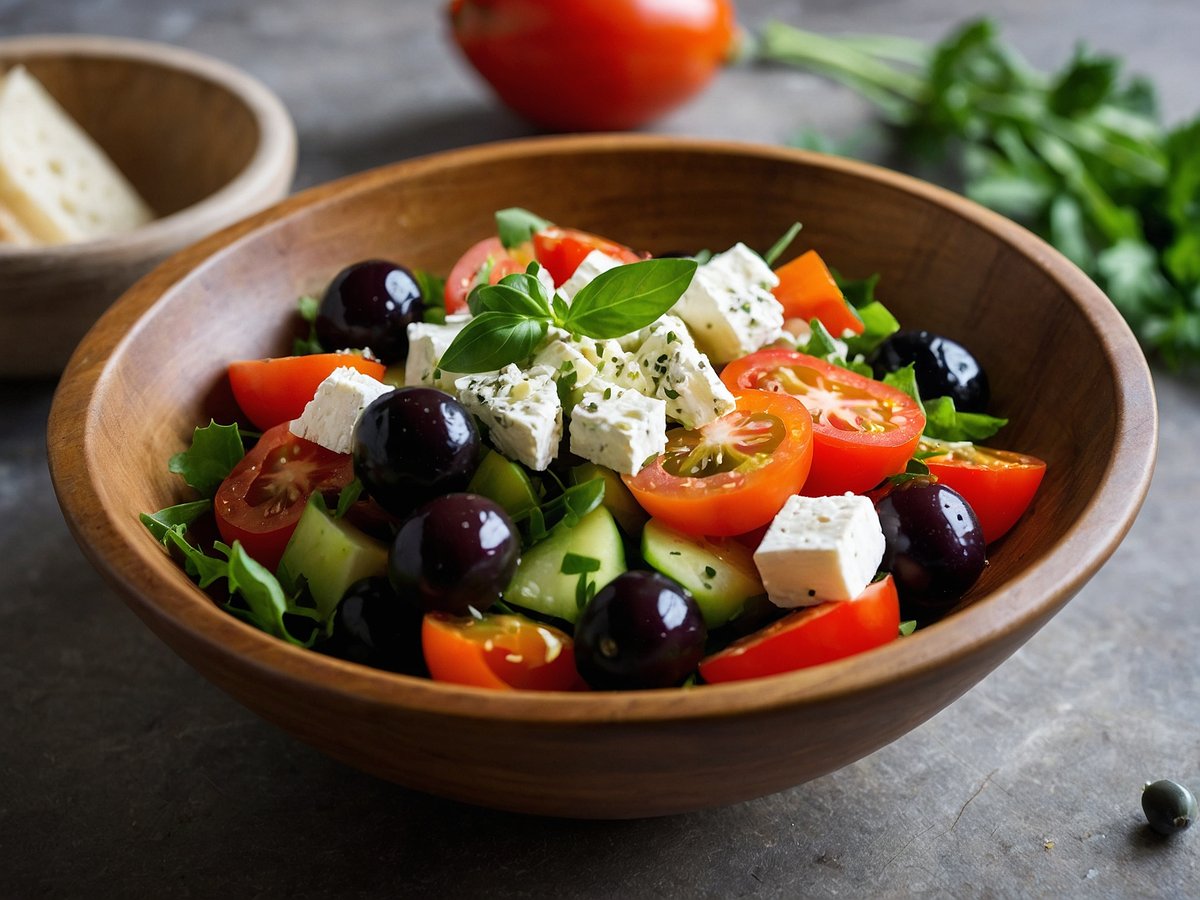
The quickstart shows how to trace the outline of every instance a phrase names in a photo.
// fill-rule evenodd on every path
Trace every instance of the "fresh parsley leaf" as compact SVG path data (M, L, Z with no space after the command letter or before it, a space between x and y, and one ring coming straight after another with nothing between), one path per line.
M336 507L333 514L334 518L342 518L358 500L363 490L363 483L356 477L340 491ZM314 496L319 496L319 492L314 492Z
M552 226L551 222L525 209L514 207L497 211L495 217L498 235L503 246L507 249L511 249L531 240L534 234Z
M211 509L213 503L208 499L186 502L162 509L152 514L141 514L139 519L151 532L158 541L162 542L165 538L166 532L174 527L181 526L185 528L202 515Z
M657 258L619 266L602 273L586 285L575 295L562 325L573 333L597 339L616 338L654 322L674 305L690 284L697 267L696 260L685 258Z
M187 483L205 497L212 497L220 485L246 453L237 424L220 425L211 420L208 426L195 428L191 448L171 456L168 465L169 471L182 476Z
M467 374L497 370L507 365L525 360L545 337L549 324L548 320L530 318L521 314L493 311L486 311L472 318L455 338L440 359L437 366L446 371Z
M763 255L764 262L769 266L774 266L775 262L786 250L791 244L802 228L802 223L796 221L788 229Z

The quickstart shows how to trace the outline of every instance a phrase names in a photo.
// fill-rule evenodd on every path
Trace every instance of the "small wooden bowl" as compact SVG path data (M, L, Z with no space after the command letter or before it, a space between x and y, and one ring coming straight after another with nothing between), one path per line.
M559 816L631 817L674 813L768 794L842 767L900 736L954 700L1006 658L1070 599L1111 554L1131 525L1148 487L1156 449L1156 413L1150 374L1135 340L1109 301L1080 271L1031 233L957 196L869 165L785 149L649 137L547 138L484 146L402 163L307 191L178 254L129 291L84 339L63 377L49 423L50 466L59 501L81 547L149 626L200 672L266 718L338 759L402 784L476 804ZM186 490L165 464L211 411L229 413L224 371L229 360L286 352L297 294L320 289L341 266L366 257L386 257L445 272L462 249L492 231L492 210L513 205L653 251L723 248L738 240L765 248L796 218L805 224L797 249L813 247L848 276L882 273L880 294L902 321L958 338L974 350L990 373L996 412L1013 420L995 443L1046 458L1049 470L1031 513L992 551L989 567L961 610L933 626L858 657L760 681L682 690L578 694L505 693L451 686L360 667L286 645L221 612L147 534L136 516L185 499Z
M31 248L0 244L0 378L59 374L79 339L121 292L173 252L287 195L295 171L296 141L294 126L280 100L257 80L223 62L177 47L109 37L63 35L0 39L0 72L23 63L122 170L160 217L128 234L77 244Z

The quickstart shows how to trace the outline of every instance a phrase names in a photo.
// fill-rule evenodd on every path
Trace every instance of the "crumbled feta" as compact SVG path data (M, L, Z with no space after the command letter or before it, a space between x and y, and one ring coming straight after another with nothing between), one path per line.
M378 397L394 389L351 367L338 367L318 387L312 400L307 403L300 417L289 424L289 430L296 435L338 453L348 453L352 450L354 429L364 408Z
M557 290L569 305L578 292L600 274L622 264L620 261L597 250L593 250L582 260L574 272Z
M734 409L736 405L732 393L721 381L709 360L696 346L683 323L669 314L644 330L646 337L637 351L636 357L648 389L642 392L665 401L667 416L690 429L706 425Z
M731 249L715 256L707 263L699 267L690 285L670 311L687 323L697 343L715 364L723 364L755 351L777 339L783 327L783 308L770 291L779 280L762 259L743 244L738 243Z
M567 339L554 339L545 344L533 357L533 366L544 365L553 370L555 380L574 375L573 387L578 388L586 387L596 374L596 366L589 357L581 343L568 337ZM588 341L594 346L590 339L582 339Z
M666 408L663 401L645 396L637 391L607 386L603 391L586 393L571 413L569 432L572 452L589 461L625 474L636 474L648 460L664 451L666 444Z
M616 340L608 340L593 344L590 352L595 356L589 356L593 361L596 368L595 381L625 389L631 389L652 397L655 388L647 382L642 373L637 356L623 349ZM588 353L589 349L585 347L583 352Z
M488 428L491 442L501 453L537 471L545 470L557 453L562 436L563 412L554 381L554 370L547 366L535 366L525 373L511 363L496 373L460 377L456 383L459 401Z
M469 320L470 316L448 316L445 324L438 324L419 322L407 325L409 349L405 365L405 385L428 385L451 391L456 380L461 377L461 373L446 373L438 370L438 361Z
M776 516L753 557L770 599L777 607L788 608L813 605L829 600L852 600L864 590L876 573L884 555L885 543L877 513L869 497L848 494L841 496L813 497L791 496Z

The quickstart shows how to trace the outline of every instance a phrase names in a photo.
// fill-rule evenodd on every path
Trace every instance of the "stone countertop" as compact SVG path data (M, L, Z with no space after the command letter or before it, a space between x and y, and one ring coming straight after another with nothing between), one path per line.
M1200 490L1194 467L1200 439L1200 386L1156 370L1161 426L1159 463L1144 511L1111 561L1048 626L982 683L921 728L855 764L809 784L737 806L658 820L612 823L541 820L461 806L383 783L327 759L256 718L197 675L146 630L84 561L63 524L45 471L44 432L53 383L0 383L0 558L8 563L0 610L0 896L130 897L535 896L1200 896L1200 833L1162 840L1144 826L1138 798L1143 781L1172 776L1200 789L1200 547L1194 525ZM492 101L448 45L439 2L195 0L191 2L0 0L0 35L77 30L166 40L221 57L250 70L278 92L294 114L301 138L297 188L403 157L533 132ZM1170 120L1195 113L1200 7L1190 0L1131 3L915 0L815 2L742 1L741 21L753 27L773 16L821 31L889 31L933 40L964 17L990 13L1034 64L1060 64L1078 41L1119 55L1156 82ZM804 73L727 70L704 96L655 126L656 131L778 143L808 127L844 138L863 128L869 110L852 96Z

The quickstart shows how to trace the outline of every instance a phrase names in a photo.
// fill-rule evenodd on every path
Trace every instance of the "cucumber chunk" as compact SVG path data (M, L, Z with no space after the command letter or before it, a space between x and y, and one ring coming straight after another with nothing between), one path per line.
M295 583L303 576L323 621L332 614L349 586L361 578L387 575L388 548L383 543L368 536L342 519L335 519L326 511L318 495L307 504L280 561L281 581Z
M647 564L678 582L690 592L700 607L707 626L712 629L721 626L741 613L747 600L764 593L751 550L734 540L690 536L676 531L652 518L644 527L642 537L642 551Z
M489 450L477 469L468 486L467 491L481 495L498 503L511 516L517 516L537 506L538 502L532 482L523 468L497 452Z
M584 516L574 528L560 527L544 540L523 554L513 580L504 596L506 602L574 623L582 612L577 603L577 590L581 575L562 573L563 560L569 553L599 560L600 568L589 575L598 591L626 569L622 540L611 513L603 505Z
M585 463L570 470L573 484L581 484L598 477L604 480L605 490L603 504L612 514L620 528L629 536L636 538L649 517L626 486L619 474L611 469L592 463Z

